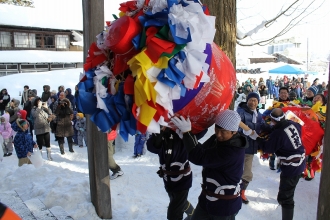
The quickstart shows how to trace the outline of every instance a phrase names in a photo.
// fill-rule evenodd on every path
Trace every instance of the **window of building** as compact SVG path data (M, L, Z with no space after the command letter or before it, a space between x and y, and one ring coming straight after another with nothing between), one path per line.
M17 47L21 47L34 48L36 47L35 34L33 33L28 33L14 32L14 46Z
M55 36L56 38L56 48L67 49L69 48L69 36L67 35L57 35Z
M11 37L10 32L0 32L0 47L11 47Z

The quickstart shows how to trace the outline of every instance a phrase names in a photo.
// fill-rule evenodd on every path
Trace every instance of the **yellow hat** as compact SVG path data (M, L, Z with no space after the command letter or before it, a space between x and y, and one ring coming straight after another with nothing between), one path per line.
M79 116L79 118L84 118L84 117L83 113L77 113L77 116Z

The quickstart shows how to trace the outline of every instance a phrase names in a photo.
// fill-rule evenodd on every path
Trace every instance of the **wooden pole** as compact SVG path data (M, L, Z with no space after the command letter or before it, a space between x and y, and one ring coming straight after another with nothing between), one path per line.
M330 218L330 186L330 174L329 176L330 170L330 116L330 98L328 93L327 103L326 122L326 124L324 137L323 154L322 169L320 182L319 195L318 201L317 220L329 220ZM330 64L329 67L328 84L329 86L330 80Z
M90 188L91 202L92 202L99 217L103 219L108 219L112 218L109 171L108 164L108 151L106 134L99 131L95 125L90 119L90 115L86 115L87 127L88 157ZM104 0L99 0L95 1L91 0L82 0L83 8L83 22L84 44L84 63L88 53L88 49L92 42L96 41L96 37L104 28Z

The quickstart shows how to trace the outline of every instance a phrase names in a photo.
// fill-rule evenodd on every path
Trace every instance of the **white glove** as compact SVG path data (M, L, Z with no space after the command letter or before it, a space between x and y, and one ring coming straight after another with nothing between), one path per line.
M259 136L256 131L252 130L254 131L252 133L254 134L249 135L250 138L254 140L256 140Z
M243 129L243 134L247 136L251 135L252 133L252 129L247 130L247 131Z
M183 138L183 133L180 131L182 130L176 129L176 132L181 139Z
M179 118L175 116L176 117L171 118L171 120L174 124L175 125L176 125L179 130L183 133L190 131L191 131L191 123L189 118L186 119L182 116L181 115L179 120Z

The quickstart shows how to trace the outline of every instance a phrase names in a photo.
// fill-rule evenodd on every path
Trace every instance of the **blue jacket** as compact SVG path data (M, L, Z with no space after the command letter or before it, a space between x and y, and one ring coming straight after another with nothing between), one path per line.
M263 119L262 120L262 115L257 109L258 114L257 121L257 123L253 123L252 121L253 115L253 111L251 111L248 107L246 102L243 102L238 106L237 111L241 118L241 121L248 126L248 127L257 132L257 134L260 134L262 129L264 129L265 125L265 123ZM249 146L245 151L246 154L256 154L258 149L258 142L248 137L248 140ZM243 134L243 130L240 128L239 127L239 132Z
M238 133L237 133L229 140L222 142L217 141L216 136L212 135L209 139L202 144L198 143L190 132L186 132L183 136L184 145L188 152L189 161L197 165L203 166L202 176L203 178L203 185L206 190L215 194L232 195L240 194L240 184L243 171L245 149L248 144L246 137ZM239 196L233 199L225 200L207 196L202 192L199 197L199 205L211 215L220 216L227 216L235 214L241 209L242 201L241 197Z
M274 94L272 93L274 85L274 81L269 79L267 79L266 82L266 87L268 88L269 94Z
M14 143L15 149L17 156L19 159L28 157L27 156L27 153L30 152L32 153L33 151L33 146L37 143L35 142L34 142L32 137L28 130L24 131L22 129L19 125L14 139Z
M265 153L275 153L280 161L280 166L282 173L281 175L284 177L290 177L298 175L302 173L305 168L305 149L302 144L301 137L301 125L292 121L288 120L284 120L275 125L273 132L269 135L269 139L267 141L258 139L260 145L262 149Z

